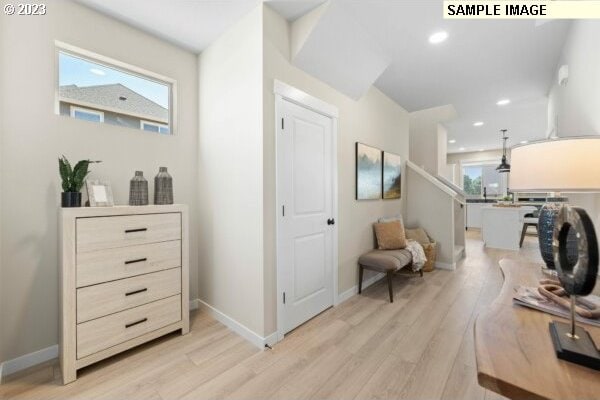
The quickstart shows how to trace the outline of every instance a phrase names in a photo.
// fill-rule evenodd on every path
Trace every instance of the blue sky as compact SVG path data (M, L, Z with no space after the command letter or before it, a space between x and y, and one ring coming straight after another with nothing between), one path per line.
M59 85L62 86L74 84L80 87L120 83L160 105L168 109L169 95L169 86L141 78L134 75L127 74L117 70L60 52L59 55Z
M464 171L464 175L468 175L471 179L474 179L480 176L481 176L481 167L465 167L463 173Z

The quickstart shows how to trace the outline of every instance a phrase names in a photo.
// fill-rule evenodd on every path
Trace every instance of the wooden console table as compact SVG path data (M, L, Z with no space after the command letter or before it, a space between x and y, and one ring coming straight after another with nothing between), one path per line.
M512 301L515 285L536 286L542 275L539 264L504 259L499 262L505 280L500 294L490 307L477 317L474 330L475 348L479 385L512 399L587 399L600 398L600 372L560 360L556 356L550 336L548 325L553 319L567 321L542 312L515 305ZM597 346L600 345L600 328L587 325L583 325L593 338Z

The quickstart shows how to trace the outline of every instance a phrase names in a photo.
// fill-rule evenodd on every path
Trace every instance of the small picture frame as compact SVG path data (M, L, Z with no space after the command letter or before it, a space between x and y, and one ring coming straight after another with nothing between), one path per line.
M112 191L111 187L109 182L105 182L97 180L86 180L86 187L88 195L89 203L90 207L110 207L114 206Z

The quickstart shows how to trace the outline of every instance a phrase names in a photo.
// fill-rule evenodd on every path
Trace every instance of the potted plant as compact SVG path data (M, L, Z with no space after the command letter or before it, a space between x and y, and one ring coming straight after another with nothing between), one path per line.
M59 160L59 171L62 181L62 186L63 192L61 195L61 207L81 207L81 189L89 172L88 168L89 164L102 162L100 161L80 160L73 169L67 158L63 155Z

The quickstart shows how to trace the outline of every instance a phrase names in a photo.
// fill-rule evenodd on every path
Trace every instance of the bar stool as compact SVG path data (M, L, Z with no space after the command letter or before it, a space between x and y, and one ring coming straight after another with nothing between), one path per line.
M536 231L536 235L538 235L538 224L539 220L538 215L539 212L534 213L526 214L523 220L524 221L520 240L520 247L522 247L525 236L527 232L527 229L531 226L535 227Z

